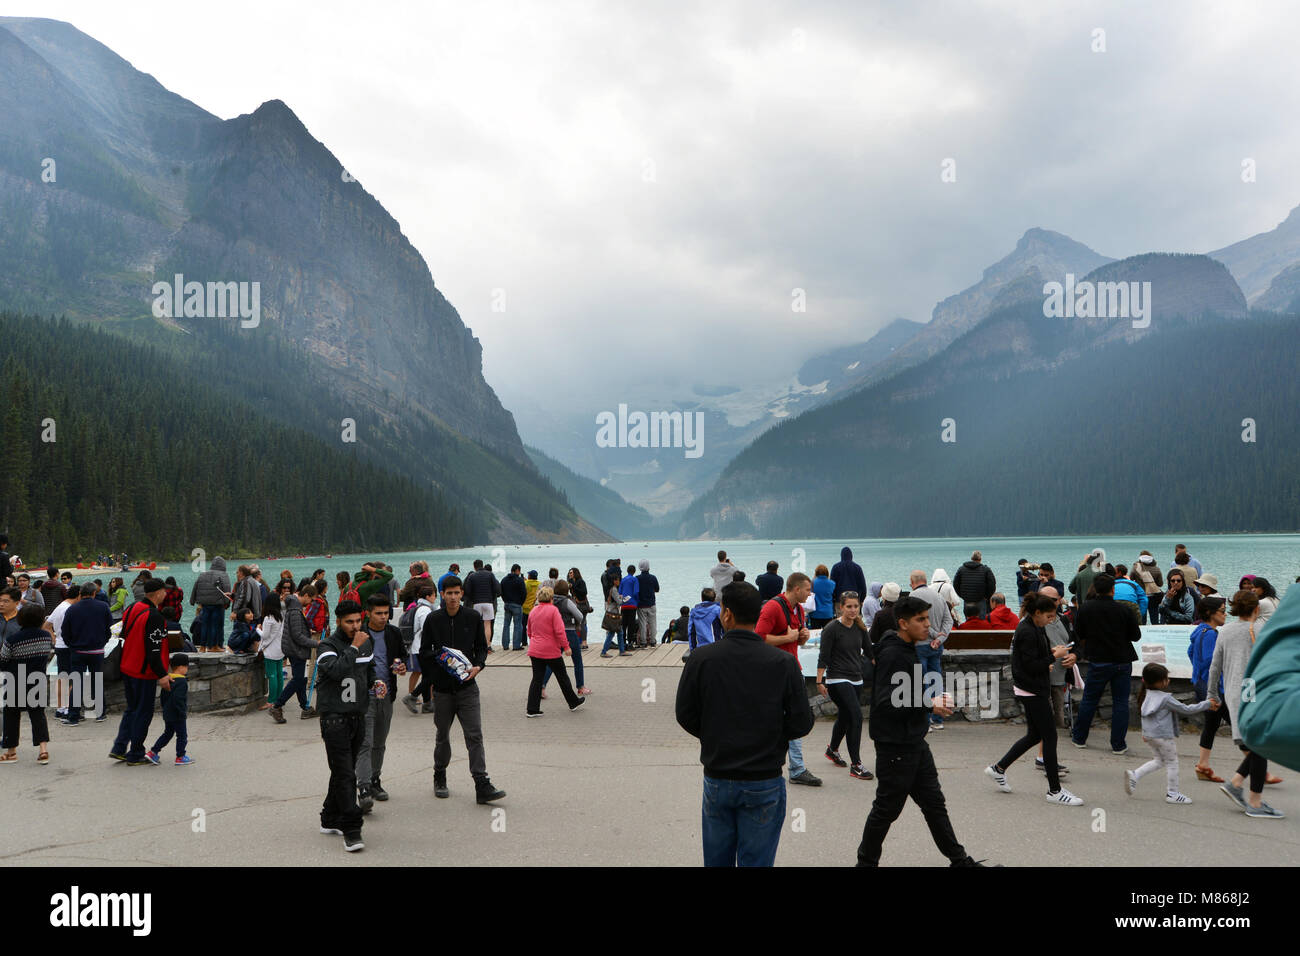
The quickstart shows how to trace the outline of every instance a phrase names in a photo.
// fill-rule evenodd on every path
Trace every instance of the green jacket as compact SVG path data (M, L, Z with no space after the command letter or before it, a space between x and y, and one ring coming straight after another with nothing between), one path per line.
M369 690L375 679L375 670L373 641L368 637L360 647L353 647L338 628L329 636L319 642L316 669L317 708L321 715L334 714L365 714L369 705Z
M375 571L367 581L358 583L354 581L362 606L365 607L367 599L374 593L384 591L387 587L388 582L394 577L393 573L385 571Z
M1252 750L1293 770L1300 771L1300 584L1289 589L1284 599L1257 637L1254 649L1246 668L1240 708L1240 728L1244 742Z

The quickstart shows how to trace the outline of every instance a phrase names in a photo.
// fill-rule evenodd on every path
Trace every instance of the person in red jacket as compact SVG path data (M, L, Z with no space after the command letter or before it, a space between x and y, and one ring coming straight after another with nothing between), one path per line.
M988 630L1001 629L993 625L989 619L980 616L981 605L969 602L964 605L965 620L954 629L959 630Z
M109 757L124 761L130 766L155 766L146 756L145 741L154 712L156 688L170 689L171 684L166 637L167 623L159 609L166 599L166 586L161 579L152 578L144 583L145 600L132 605L123 617L121 630L122 648L120 668L127 704Z
M992 595L991 600L992 607L988 620L992 629L1016 630L1020 622L1018 616L1007 607L1005 596L999 592Z

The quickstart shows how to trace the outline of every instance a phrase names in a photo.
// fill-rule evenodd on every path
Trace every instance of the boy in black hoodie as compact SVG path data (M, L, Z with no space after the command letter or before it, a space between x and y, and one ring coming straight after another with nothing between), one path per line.
M957 840L948 816L934 761L926 740L930 712L946 717L953 713L947 694L940 699L922 686L922 670L915 651L916 642L929 640L930 605L923 599L908 596L893 605L899 628L886 632L878 647L868 730L877 751L877 791L857 853L858 866L878 866L885 837L909 796L921 809L936 845L955 867L977 865Z

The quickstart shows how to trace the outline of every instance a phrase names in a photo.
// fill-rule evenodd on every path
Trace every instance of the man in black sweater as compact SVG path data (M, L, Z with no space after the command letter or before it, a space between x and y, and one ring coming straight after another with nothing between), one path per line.
M480 615L462 603L463 589L461 580L452 574L441 580L441 607L426 616L422 630L419 658L422 674L432 684L436 738L434 760L434 785L436 798L448 798L446 770L451 758L450 730L453 720L459 720L467 749L469 768L475 783L477 803L484 804L507 796L493 786L487 774L483 739L479 692L475 679L486 663L488 644ZM444 648L453 650L469 662L469 670L463 680L445 666Z
M1090 726L1105 688L1110 687L1112 698L1112 715L1110 737L1111 752L1118 756L1127 753L1126 736L1129 720L1132 663L1139 658L1135 646L1142 638L1137 616L1127 607L1113 600L1115 577L1104 573L1093 578L1092 586L1097 597L1083 602L1076 613L1074 623L1075 641L1074 654L1088 663L1081 703L1071 730L1072 742L1080 749L1086 748Z
M741 581L723 587L721 619L725 632L720 641L697 648L688 659L679 682L676 698L676 720L687 732L700 739L704 779L702 836L705 866L773 866L785 817L786 791L782 769L789 741L807 735L814 723L798 659L768 644L753 631L763 604L755 587Z
M949 695L937 696L938 688L923 687L922 670L914 648L918 642L929 641L930 605L924 599L908 596L893 605L898 627L885 633L878 647L868 730L877 750L877 790L857 853L858 866L869 867L878 866L885 837L909 796L921 809L937 847L956 866L978 865L958 842L949 819L933 756L926 741L930 711L945 717L952 715Z

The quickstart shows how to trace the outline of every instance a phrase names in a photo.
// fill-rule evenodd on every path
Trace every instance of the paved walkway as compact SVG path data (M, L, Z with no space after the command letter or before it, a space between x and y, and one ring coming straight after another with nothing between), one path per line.
M451 800L432 796L433 717L396 714L383 783L393 796L366 819L364 853L344 854L340 839L316 832L327 773L316 722L299 720L295 703L286 708L287 725L275 725L264 712L236 717L199 716L189 723L194 765L130 768L106 758L116 722L52 727L51 765L37 766L24 723L19 763L0 767L4 835L0 863L21 865L180 864L295 866L387 864L700 865L698 746L674 723L673 702L679 670L616 666L592 674L593 695L578 712L569 713L553 692L542 719L523 718L528 672L516 666L490 670L481 679L488 762L493 781L510 794L496 809L476 805L458 730L450 772ZM1234 810L1216 786L1194 780L1195 738L1180 737L1185 789L1197 802L1184 808L1163 803L1163 778L1147 777L1135 799L1124 796L1120 771L1145 759L1137 735L1129 758L1066 746L1067 785L1089 801L1080 809L1047 805L1041 775L1022 762L1011 770L1013 794L998 793L980 771L1020 732L1014 725L951 725L931 738L957 834L974 856L1010 865L1300 865L1300 775L1283 770L1284 785L1269 788L1269 800L1290 816L1284 821L1255 821ZM827 781L822 788L792 787L778 865L850 865L876 784L853 779L821 758L831 725L820 721L804 743L810 766ZM885 865L942 865L918 810L909 804L885 847ZM1227 741L1219 741L1214 766L1222 773L1237 761Z

